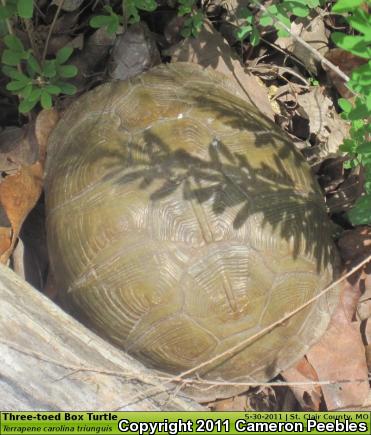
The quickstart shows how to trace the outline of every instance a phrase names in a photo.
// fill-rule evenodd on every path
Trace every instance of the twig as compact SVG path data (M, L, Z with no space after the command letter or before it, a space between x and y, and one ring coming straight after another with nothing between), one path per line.
M48 34L46 39L42 57L42 65L44 64L46 57L50 39L57 20L65 0L61 0L58 6L57 10L55 14L52 22L50 26Z
M336 385L340 384L357 383L362 383L366 382L368 383L371 378L369 377L365 379L347 379L337 380L307 381L287 382L283 381L263 382L244 382L212 381L204 379L200 379L188 378L182 379L182 383L186 384L199 385L203 385L211 387L215 386L250 387L262 386L263 387L290 387L311 386ZM165 380L168 378L164 376L156 376L157 379L161 379Z

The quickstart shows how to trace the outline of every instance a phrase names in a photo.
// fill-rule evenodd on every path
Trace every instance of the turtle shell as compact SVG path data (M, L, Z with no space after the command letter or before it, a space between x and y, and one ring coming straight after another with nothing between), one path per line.
M48 245L56 283L74 309L99 333L148 365L169 373L178 373L192 368L220 354L251 336L259 335L240 349L214 361L197 371L198 376L208 380L266 381L296 361L324 331L336 296L330 292L265 334L262 330L316 295L332 281L336 259L323 197L309 167L286 135L273 123L243 99L224 76L192 64L180 63L159 66L129 81L107 83L85 94L67 110L51 137L48 150L46 188Z

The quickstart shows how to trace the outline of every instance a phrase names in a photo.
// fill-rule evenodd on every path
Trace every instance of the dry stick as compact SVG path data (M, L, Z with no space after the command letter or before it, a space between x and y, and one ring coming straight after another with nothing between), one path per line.
M350 276L366 264L371 261L371 254L348 272L335 281L315 296L310 299L306 302L277 321L269 325L259 332L251 336L234 346L206 361L194 367L183 372L176 376L170 377L161 385L164 386L173 382L184 382L188 383L189 380L182 379L186 376L208 365L213 363L223 357L231 355L234 352L245 346L256 339L270 331L296 314L327 293L331 289ZM133 397L133 400L135 400L145 393L155 392L153 388ZM255 385L260 385L260 383L256 381Z
M120 370L111 370L101 367L87 366L64 363L59 360L55 359L35 351L16 344L0 337L0 343L17 352L45 363L57 366L69 371L69 373L53 380L53 382L58 382L68 377L72 374L83 372L89 372L114 377L135 380L145 384L154 384L151 378L161 381L167 381L170 376L158 375L154 373L144 376L144 374L135 370L130 370L126 371ZM324 385L341 384L359 382L365 382L364 378L351 380L343 379L345 380L314 381L280 382L259 382L259 386L278 386L287 387L315 385ZM185 384L198 384L211 386L240 386L253 387L257 385L257 382L237 382L201 380L186 378L181 381Z
M217 381L212 381L200 379L198 380L196 379L186 378L181 381L185 384L205 385L210 387L202 390L205 391L214 386L228 386L241 387L239 386L248 387L256 387L257 385L267 387L286 387L307 386L320 385L318 386L327 385L333 385L353 383L357 382L360 383L369 382L371 379L370 375L367 379L342 379L338 380L310 381L300 381L288 382L284 381L262 382L239 382ZM165 380L169 378L165 376L156 376L156 379Z
M289 27L282 22L269 12L266 7L260 4L257 0L253 0L254 4L256 4L258 8L262 11L266 13L272 18L273 22L277 24L285 30L298 42L310 51L315 57L332 70L346 82L351 79L335 65L329 61L314 48L303 39L299 36L294 34Z
M47 52L48 47L50 39L58 17L63 5L65 0L61 0L58 6L57 10L55 14L52 22L50 26L48 34L46 39L44 48L41 62L44 64L46 58Z

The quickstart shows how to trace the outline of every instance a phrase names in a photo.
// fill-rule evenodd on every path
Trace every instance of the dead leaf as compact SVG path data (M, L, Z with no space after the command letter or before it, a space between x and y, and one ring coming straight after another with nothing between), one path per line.
M208 404L208 407L213 411L221 412L238 411L244 411L248 409L247 400L246 396L244 395L241 395L230 398L221 400Z
M39 151L39 160L43 165L45 160L47 144L49 136L53 130L57 123L59 119L59 115L56 109L52 108L47 110L45 109L40 112L37 117L35 123L35 135L38 143Z
M33 127L25 126L21 128L17 127L9 127L0 132L0 171L3 172L10 173L16 171L21 165L28 165L36 162L38 158L38 148L33 131Z
M334 410L362 405L369 393L368 371L366 362L364 346L362 340L358 323L351 322L344 310L342 301L340 301L330 323L329 327L319 342L313 346L307 354L308 360L315 370L320 381L333 381L328 385L322 385L322 389L328 410Z
M314 385L290 386L290 387L303 410L319 411L322 398L322 393L320 385ZM305 382L318 381L317 374L306 358L304 357L293 367L282 372L281 374L288 383Z
M342 285L341 299L331 321L330 326L320 341L310 349L307 355L309 361L315 369L319 379L333 381L332 385L324 385L322 389L327 406L329 410L344 409L360 406L361 407L370 393L367 364L365 354L365 350L360 329L361 324L354 319L357 306L365 288L364 275L370 272L370 264L354 274ZM361 227L354 230L347 231L343 234L338 243L341 254L347 268L349 270L370 254L371 244L370 236L371 232L370 227Z
M263 113L271 119L274 119L274 114L267 95L267 91L264 85L260 82L251 74L245 71L240 62L234 55L231 49L220 33L215 30L209 21L205 21L205 24L198 37L185 40L163 53L172 56L172 61L175 62L179 61L196 63L204 67L210 67L214 70L224 74L231 79L231 84L233 83L240 96L255 106Z
M318 86L312 88L309 93L298 95L298 102L308 116L310 133L316 135L318 142L321 142L320 153L319 157L322 159L338 155L339 147L343 142L348 133L349 127L347 123L337 114L330 98L325 95L325 88Z
M338 242L339 249L342 257L346 265L350 268L369 256L371 252L371 226L360 226L354 229L345 231L344 232ZM354 282L354 276L353 279Z
M20 143L15 142L15 138L11 137L11 151L15 151L15 156L21 155L19 150L23 150L30 159L40 159L32 164L24 164L24 161L18 163L16 171L8 174L0 180L0 203L9 221L11 229L11 234L10 245L7 241L3 243L3 248L0 252L0 262L6 264L15 246L21 227L29 212L35 205L41 194L42 189L43 171L43 165L45 157L47 140L58 119L58 115L56 111L54 109L41 111L34 124L30 123L21 130L22 134L17 130L17 137ZM5 234L9 234L9 227L4 225L2 232L4 241ZM16 161L16 156L11 159ZM12 154L8 154L8 158Z
M1 226L0 229L0 255L5 252L7 252L10 250L12 242L12 231L11 227L7 227Z
M0 202L6 213L11 224L12 230L12 239L10 247L5 251L0 253L0 261L5 265L13 249L23 222L29 212L35 205L41 193L42 189L43 168L39 162L37 162L30 166L22 166L16 174L5 177L0 184Z
M302 39L318 52L323 55L328 51L328 38L325 25L322 17L319 15L312 19L309 17L305 19L297 19L291 23L291 32ZM320 62L316 56L302 44L290 35L291 36L278 38L275 43L280 47L291 53L300 60L311 73L317 75Z
M351 230L345 231L338 242L341 255L348 269L349 270L361 261L366 258L371 254L371 228L368 226L361 226ZM348 285L352 285L357 293L358 297L355 302L357 305L357 318L361 321L371 318L371 263L364 266L363 269L356 272L348 279Z
M310 121L310 133L317 135L320 135L322 131L327 125L327 119L328 113L333 104L332 100L325 95L323 87L315 86L317 87L313 87L309 93L302 94L297 96L298 102L305 111Z

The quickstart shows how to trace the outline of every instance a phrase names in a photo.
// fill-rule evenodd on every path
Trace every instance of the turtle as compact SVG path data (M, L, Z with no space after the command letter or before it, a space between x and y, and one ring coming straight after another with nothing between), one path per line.
M160 65L129 80L105 83L84 94L67 109L49 139L45 183L48 246L51 266L58 289L75 314L103 337L152 368L174 376L185 372L204 381L218 383L265 382L295 363L325 331L337 299L337 289L329 291L284 321L280 320L318 294L333 281L337 268L337 254L322 192L309 166L286 133L244 98L226 76L197 65L180 62Z

